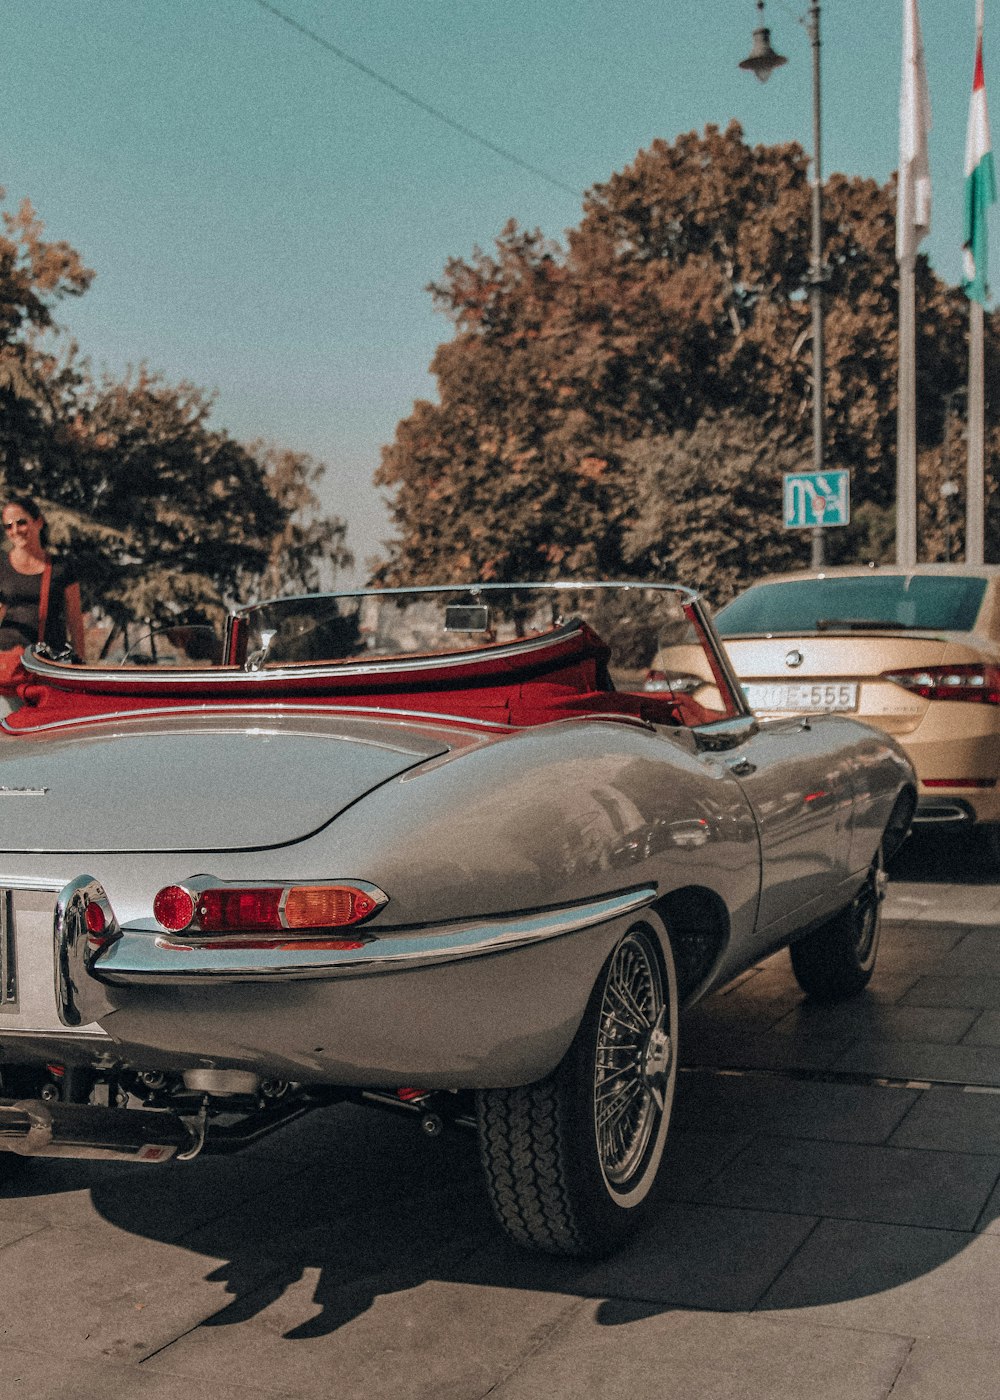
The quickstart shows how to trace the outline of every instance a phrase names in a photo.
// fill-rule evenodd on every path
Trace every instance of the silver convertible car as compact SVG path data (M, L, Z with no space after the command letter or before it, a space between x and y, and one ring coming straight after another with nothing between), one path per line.
M182 628L132 663L85 667L27 653L20 701L0 737L0 1154L124 1159L152 1163L235 1149L317 1106L348 1099L407 1111L431 1135L452 1121L476 1128L490 1201L503 1228L522 1245L560 1254L608 1250L650 1205L665 1150L677 1067L678 1010L785 944L804 991L824 1000L855 994L869 981L877 954L885 863L906 836L916 799L913 769L893 740L840 713L759 721L752 715L700 599L679 586L568 584L429 587L284 599L236 611L216 661L186 662ZM644 689L655 658L658 689Z

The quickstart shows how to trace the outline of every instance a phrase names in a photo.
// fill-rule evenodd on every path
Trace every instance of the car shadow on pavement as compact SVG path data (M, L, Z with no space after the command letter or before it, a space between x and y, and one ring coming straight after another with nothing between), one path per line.
M924 1178L911 1190L917 1154L879 1144L825 1142L778 1131L766 1123L756 1137L743 1126L702 1124L705 1085L694 1075L681 1077L678 1127L663 1196L647 1227L605 1261L564 1260L523 1254L497 1232L482 1188L475 1138L455 1133L430 1142L412 1124L366 1109L343 1106L318 1112L244 1155L156 1168L61 1161L33 1162L6 1184L1 1195L29 1210L36 1201L57 1223L94 1231L94 1250L123 1251L123 1275L148 1268L143 1241L170 1245L203 1258L205 1283L222 1284L233 1299L219 1310L215 1289L207 1300L200 1328L227 1327L266 1317L268 1332L294 1342L327 1335L405 1293L419 1318L421 1288L444 1285L491 1291L519 1290L525 1299L593 1300L598 1321L611 1326L678 1307L718 1311L797 1310L865 1300L940 1273L985 1239L1000 1263L1000 1156L920 1153ZM762 1086L747 1079L753 1110ZM879 1188L880 1171L892 1178Z

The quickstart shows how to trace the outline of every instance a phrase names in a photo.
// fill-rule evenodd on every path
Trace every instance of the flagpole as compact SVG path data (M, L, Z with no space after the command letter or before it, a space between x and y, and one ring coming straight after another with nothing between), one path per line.
M985 531L984 526L985 497L984 486L985 462L984 367L983 341L984 337L984 305L977 300L970 300L968 391L966 514L965 563L979 565L984 562Z
M910 253L899 260L899 330L897 438L896 563L906 568L917 563L917 495L915 419L916 411L915 332L915 257Z
M896 563L909 568L916 564L918 551L915 314L915 271L917 247L930 228L930 186L927 147L930 111L917 0L903 0L903 36L900 96L900 152L897 185L896 251L899 274L896 522Z
M976 565L984 563L985 533L984 525L985 505L984 314L984 304L988 294L987 269L987 216L989 207L997 199L983 67L984 0L976 0L976 51L965 160L965 272L963 286L969 301L968 417L966 493L966 563Z

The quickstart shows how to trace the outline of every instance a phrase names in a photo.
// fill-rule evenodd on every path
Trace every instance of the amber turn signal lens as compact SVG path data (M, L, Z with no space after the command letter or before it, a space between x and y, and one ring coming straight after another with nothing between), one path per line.
M322 928L337 927L355 923L371 914L377 907L376 900L362 890L348 886L295 886L289 889L284 909L287 928Z

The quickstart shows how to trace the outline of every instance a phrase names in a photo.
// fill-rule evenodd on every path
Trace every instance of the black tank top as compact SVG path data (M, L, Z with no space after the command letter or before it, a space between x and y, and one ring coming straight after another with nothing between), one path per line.
M0 558L0 601L6 608L0 626L0 650L37 643L42 574L23 574L13 568L5 552ZM65 647L67 640L65 590L74 581L63 562L55 562L52 567L45 634L45 642L57 652Z

